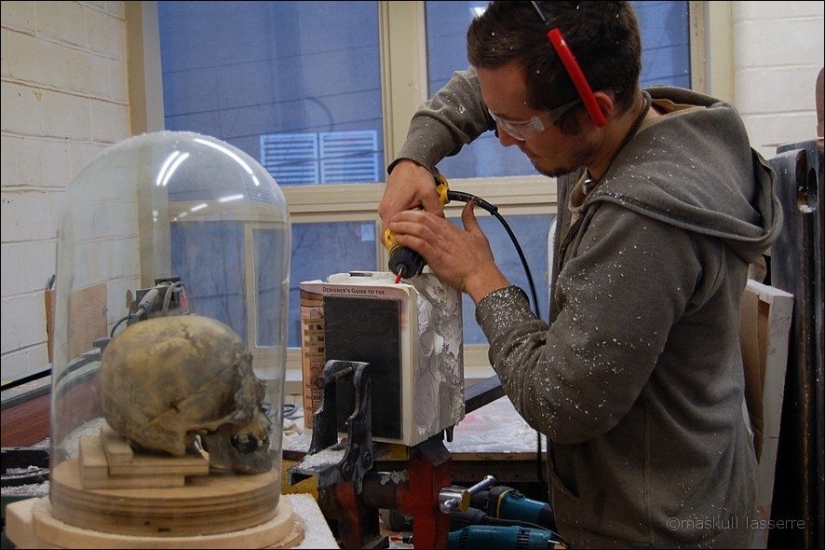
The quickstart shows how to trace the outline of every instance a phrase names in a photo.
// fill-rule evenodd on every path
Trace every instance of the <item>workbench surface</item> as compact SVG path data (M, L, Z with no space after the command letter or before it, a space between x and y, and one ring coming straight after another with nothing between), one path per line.
M453 460L533 460L537 449L537 433L516 412L508 397L504 396L468 414L454 427L452 443L445 441L445 445L452 455ZM282 449L287 453L307 453L311 440L311 432L303 430L303 416L298 416L286 422ZM546 449L546 441L543 437L542 447Z
M453 441L444 444L454 455L454 459L461 460L460 455L476 456L481 455L496 455L521 454L534 455L537 449L537 432L527 424L521 416L517 413L508 397L504 396L470 413L454 428ZM547 441L542 438L544 449Z

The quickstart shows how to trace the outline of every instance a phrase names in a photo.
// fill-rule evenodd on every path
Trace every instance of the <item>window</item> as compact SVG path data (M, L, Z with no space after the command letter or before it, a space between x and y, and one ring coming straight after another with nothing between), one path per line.
M472 17L488 3L480 1L416 2L156 2L159 41L158 50L162 86L164 129L206 133L235 145L257 159L273 175L287 197L293 226L290 313L287 335L291 368L300 369L299 283L347 270L386 270L387 254L376 238L378 219L376 213L388 164L403 141L412 115L419 104L448 80L455 70L466 68L466 29ZM531 165L516 148L502 148L491 132L438 166L453 188L475 194L496 205L511 227L527 257L539 298L539 313L547 317L547 233L557 210L555 181L536 175ZM701 20L700 2L635 2L643 34L643 84L691 85L691 37L702 34L689 30ZM526 275L513 244L499 221L480 213L480 221L507 276L527 290ZM486 343L475 322L473 305L465 298L465 364L487 366ZM461 204L449 204L446 214L457 223Z
M380 72L378 2L158 2L158 13L166 130L194 131L228 141L258 160L271 173L283 191L293 186L325 186L371 184L381 181L385 172ZM300 348L298 287L301 281L323 278L338 271L378 269L373 208L354 221L315 221L293 215L292 264L290 279L290 319L287 332L288 346ZM340 200L340 189L330 188L311 195L320 203Z
M260 162L273 176L279 185L374 182L379 180L378 135L373 129L364 131L339 131L315 133L285 133L260 135Z
M345 155L357 153L371 161L383 161L383 137L377 2L196 2L158 2L165 126L166 130L189 130L215 136L234 145L258 159L272 159L265 147L274 148L282 157L280 164L311 162L333 165ZM372 170L358 173L363 179L333 169L326 172L332 184L336 175L349 177L348 183L377 182L384 163ZM317 178L296 183L318 184ZM292 185L290 176L278 185ZM274 176L280 175L276 165Z

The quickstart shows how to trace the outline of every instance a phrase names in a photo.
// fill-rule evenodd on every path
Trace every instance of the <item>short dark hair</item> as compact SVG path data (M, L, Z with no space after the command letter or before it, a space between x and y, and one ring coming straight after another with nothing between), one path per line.
M617 102L622 110L630 108L638 93L641 64L641 40L636 15L630 3L625 1L546 1L537 2L551 27L558 28L579 64L593 91L610 89L616 93ZM532 109L553 109L580 96L547 36L547 30L531 1L491 1L485 13L471 21L467 34L468 57L470 64L478 68L497 68L513 61L519 62L524 69L528 93L527 102Z

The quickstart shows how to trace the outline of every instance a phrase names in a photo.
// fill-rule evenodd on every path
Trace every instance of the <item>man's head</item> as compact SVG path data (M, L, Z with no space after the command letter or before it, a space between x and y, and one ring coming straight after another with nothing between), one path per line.
M483 15L472 21L467 33L469 62L477 68L494 69L513 63L522 68L525 82L527 107L540 111L551 111L581 98L559 56L547 37L548 28L556 28L560 31L593 91L609 91L613 93L617 107L621 110L627 110L638 95L638 81L641 68L641 41L635 14L629 2L564 2L492 1ZM574 112L585 108L579 103L552 121L566 132L576 130ZM546 28L533 3L539 6L550 27Z

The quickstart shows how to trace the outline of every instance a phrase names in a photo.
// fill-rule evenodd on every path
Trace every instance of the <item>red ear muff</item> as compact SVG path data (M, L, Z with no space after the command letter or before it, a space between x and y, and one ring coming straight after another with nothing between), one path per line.
M573 54L560 31L556 27L547 33L548 38L559 56L574 84L593 122L596 127L602 127L606 122L605 118L598 105L594 94L589 84Z
M598 105L594 94L586 78L561 32L558 28L552 28L537 2L533 1L532 4L548 31L547 36L574 84L595 126L600 127L605 126L606 120Z

